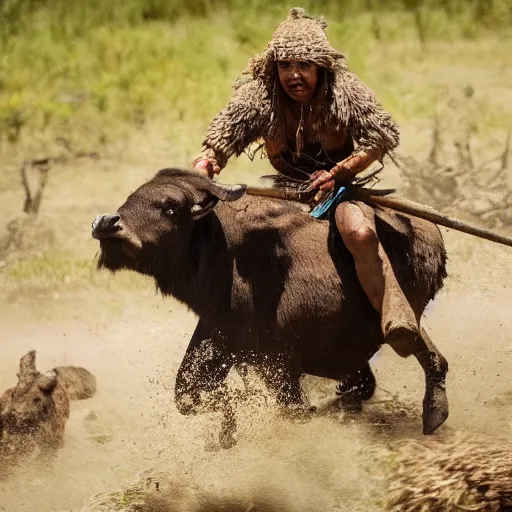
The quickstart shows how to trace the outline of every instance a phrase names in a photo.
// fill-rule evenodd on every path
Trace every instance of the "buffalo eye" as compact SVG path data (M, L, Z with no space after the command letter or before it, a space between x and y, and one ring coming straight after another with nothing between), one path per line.
M163 199L161 200L155 200L151 202L151 206L155 211L155 215L158 211L162 215L169 217L171 217L175 215L177 211L177 206L176 202L169 199Z
M174 216L176 212L176 205L169 201L165 201L167 202L164 202L159 205L158 206L164 216L170 217Z

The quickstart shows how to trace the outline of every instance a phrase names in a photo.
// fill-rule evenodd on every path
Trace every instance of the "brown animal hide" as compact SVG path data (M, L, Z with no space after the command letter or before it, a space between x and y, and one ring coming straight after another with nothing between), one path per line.
M346 318L346 309L357 310L356 319L366 320L376 315L363 294L356 277L352 258L344 247L336 229L327 221L315 220L289 203L251 196L240 197L243 192L237 194L238 201L231 203L216 196L218 190L208 190L214 183L187 171L167 168L131 195L117 213L102 217L102 223L95 231L101 246L99 267L111 270L130 269L153 277L162 293L172 295L189 305L200 317L215 320L215 325L225 332L247 330L252 338L258 333L289 332L290 323L314 322L316 333L321 318L335 314ZM440 288L446 273L445 269L446 255L439 230L431 223L378 207L376 221L380 239L388 252L399 281L409 299L422 310Z
M73 366L61 366L54 369L57 374L59 380L66 390L69 400L81 400L90 398L96 394L96 378L87 370L85 368Z
M368 361L383 343L379 315L371 306L358 281L352 256L344 246L333 220L316 220L288 202L244 195L244 187L222 185L190 171L166 168L129 196L116 213L97 217L93 224L93 237L100 241L99 267L115 271L128 269L153 277L160 291L187 304L201 318L176 378L176 398L179 411L188 415L199 410L201 392L207 392L225 413L227 425L234 421L220 390L231 367L238 362L249 362L255 366L283 405L302 404L299 376L304 373L339 380L348 375L360 375L364 382L374 383ZM446 275L446 253L439 229L432 223L378 207L375 214L378 235L389 256L399 283L418 317L440 288ZM445 420L448 413L444 384L447 362L423 332L406 355L415 355L427 375L427 390L424 403L424 433L431 433ZM372 395L374 386L363 394L366 400ZM356 390L360 381L350 386Z

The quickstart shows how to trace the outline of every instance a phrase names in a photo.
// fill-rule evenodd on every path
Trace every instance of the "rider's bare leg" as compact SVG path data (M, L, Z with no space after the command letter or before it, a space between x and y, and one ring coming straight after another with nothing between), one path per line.
M399 343L403 339L418 336L418 321L397 280L389 260L377 236L373 209L365 204L347 201L342 203L336 208L335 217L337 227L347 248L354 258L357 275L365 293L373 306L381 315L381 326L386 342L391 343Z

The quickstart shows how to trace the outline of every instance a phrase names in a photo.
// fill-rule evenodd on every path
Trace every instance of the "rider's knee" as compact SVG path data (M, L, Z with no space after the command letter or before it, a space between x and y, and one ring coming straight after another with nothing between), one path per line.
M344 226L340 226L340 233L345 244L349 251L353 254L368 254L368 252L377 250L379 242L377 235L372 227L367 223L363 223L355 226L345 224Z

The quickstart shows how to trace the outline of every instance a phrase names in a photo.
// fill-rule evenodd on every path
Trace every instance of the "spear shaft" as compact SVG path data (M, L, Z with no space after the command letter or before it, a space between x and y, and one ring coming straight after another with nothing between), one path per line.
M380 195L378 190L374 191L364 188L354 187L347 190L347 196L349 199L358 200L374 206L386 207L396 211L408 214L434 223L449 228L479 237L500 244L512 247L512 238L497 234L489 230L481 228L448 216L440 212L429 206L406 199L392 195ZM302 201L304 196L301 192L289 187L270 188L266 187L247 187L247 194L295 201Z

